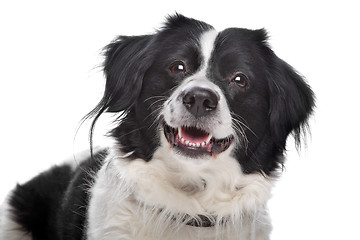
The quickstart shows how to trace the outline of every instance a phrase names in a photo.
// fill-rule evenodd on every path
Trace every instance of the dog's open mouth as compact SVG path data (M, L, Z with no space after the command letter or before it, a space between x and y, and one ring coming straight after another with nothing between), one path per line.
M227 150L230 146L234 138L233 135L231 135L225 138L219 139L214 138L211 134L201 129L194 127L183 127L173 128L168 125L164 122L164 133L167 140L171 145L177 148L182 152L188 155L193 156L201 155L206 154L218 154Z

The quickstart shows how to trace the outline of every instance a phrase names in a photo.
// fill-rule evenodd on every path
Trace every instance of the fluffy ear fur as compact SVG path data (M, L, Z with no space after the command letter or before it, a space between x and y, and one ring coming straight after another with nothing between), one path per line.
M149 51L153 35L145 35L143 36L120 36L104 48L104 54L105 58L104 65L104 72L106 79L106 85L103 97L96 107L83 118L83 121L90 118L93 118L90 129L89 135L91 154L92 154L93 145L92 138L95 125L98 119L105 111L112 112L120 112L127 113L135 103L141 91L143 79L147 69L151 66L153 59L153 54Z
M301 135L306 129L309 117L313 110L315 101L313 92L309 86L305 81L292 67L282 60L275 56L276 60L269 78L273 80L270 83L270 130L273 138L278 148L282 150L285 149L286 140L288 135L292 132L294 136L297 145L300 145Z
M152 37L151 35L147 35L143 36L135 36L129 37L121 36L105 47L104 52L105 58L104 67L104 71L106 79L106 86L104 95L99 105L100 105L109 112L117 112L129 109L135 102L141 91L143 78L145 73L152 63L152 55L148 50Z

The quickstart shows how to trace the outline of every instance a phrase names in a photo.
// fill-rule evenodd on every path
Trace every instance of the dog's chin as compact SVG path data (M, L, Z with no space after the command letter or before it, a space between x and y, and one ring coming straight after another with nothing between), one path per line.
M205 131L194 126L183 126L174 128L163 122L163 129L165 137L172 148L179 154L192 158L200 158L208 156L212 156L217 155L226 151L230 147L234 140L234 136L230 135L224 138L218 139L213 137L212 134Z

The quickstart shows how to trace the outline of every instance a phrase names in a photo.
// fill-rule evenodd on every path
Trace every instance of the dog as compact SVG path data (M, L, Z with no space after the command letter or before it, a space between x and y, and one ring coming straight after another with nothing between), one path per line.
M151 35L133 36L120 36L103 49L105 58L103 66L106 83L103 97L87 118L93 118L91 134L98 118L106 113L113 113L117 116L115 125L108 134L113 141L109 147L101 149L91 147L92 151L76 166L69 164L55 166L24 184L19 185L12 191L2 207L0 235L2 240L24 239L29 240L107 240L120 239L155 240L230 239L263 240L268 239L272 228L267 206L274 183L278 178L283 167L286 141L289 135L293 134L296 144L300 144L315 105L314 93L302 76L272 51L269 44L266 29L252 30L240 28L229 28L218 32L209 24L178 14L167 17L164 26Z

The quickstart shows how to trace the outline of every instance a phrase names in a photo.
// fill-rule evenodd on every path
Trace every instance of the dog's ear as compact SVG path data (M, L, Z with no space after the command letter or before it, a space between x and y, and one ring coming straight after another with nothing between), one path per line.
M104 72L106 79L106 86L103 98L99 104L102 105L103 110L110 112L117 112L129 109L135 102L140 93L142 87L142 83L145 73L152 63L153 59L150 50L152 35L146 35L142 36L133 36L129 37L125 36L120 36L104 48L104 54L105 58L104 65Z
M270 130L273 138L277 146L281 149L285 149L286 139L289 134L293 133L297 145L300 145L302 133L306 130L308 123L308 119L313 110L315 101L313 92L302 76L301 76L288 64L274 55L274 59L272 65L272 69L268 72L270 81Z

